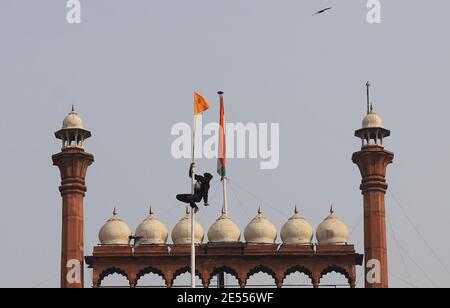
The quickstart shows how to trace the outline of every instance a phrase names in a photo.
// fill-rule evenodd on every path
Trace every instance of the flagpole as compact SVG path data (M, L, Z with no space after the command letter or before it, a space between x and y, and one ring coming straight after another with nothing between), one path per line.
M195 258L195 212L194 208L191 208L191 250L191 288L196 288L195 278L196 276L196 271L195 267L196 263ZM196 138L197 118L197 114L194 117L194 122L192 142L192 163L195 164L195 146ZM195 166L192 170L191 192L193 196L195 193Z
M196 134L198 115L210 108L209 104L198 92L194 92L194 124L192 138L192 163L195 164L195 152ZM196 288L195 280L196 276L196 272L195 249L195 210L193 207L191 210L191 288ZM195 182L196 184L195 175L195 166L192 170L192 182L191 192L193 196L195 193Z
M221 177L222 182L223 194L223 204L222 213L226 215L228 215L228 211L227 190L227 180L226 176L222 174L222 179ZM224 92L219 90L218 95L219 95L221 112L224 110L224 105L223 107L224 101L224 96L223 98ZM220 132L223 139L222 142L223 142L222 147L226 147L225 140L225 123L219 123L221 124L221 128L219 129L224 130ZM219 152L219 156L226 156L222 148L220 154ZM222 158L222 159L226 159L226 157L219 157L219 159ZM223 116L224 118L224 115L220 115Z
M227 193L227 178L225 177L222 178L223 194L223 214L229 215L228 214L228 210Z

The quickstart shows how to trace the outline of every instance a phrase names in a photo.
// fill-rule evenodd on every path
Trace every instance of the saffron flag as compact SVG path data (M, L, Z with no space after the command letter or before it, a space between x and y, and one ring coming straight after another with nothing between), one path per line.
M195 92L194 95L194 114L196 117L201 113L209 109L210 107L210 105L206 99L201 95L197 92Z
M223 93L219 92L220 96L220 118L219 139L219 148L218 165L217 170L218 174L222 177L226 177L226 142L225 123L224 104Z

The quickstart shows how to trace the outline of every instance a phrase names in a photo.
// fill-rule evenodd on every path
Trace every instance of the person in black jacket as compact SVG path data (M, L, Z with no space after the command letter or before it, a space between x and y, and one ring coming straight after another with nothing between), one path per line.
M195 175L194 194L180 194L176 196L177 200L178 200L184 203L188 203L193 208L196 213L199 209L196 203L201 202L202 198L204 201L204 205L209 207L208 198L208 194L210 187L210 182L213 177L210 173L204 173L203 176L199 175ZM193 174L193 170L196 164L192 163L189 170L189 176L191 179Z

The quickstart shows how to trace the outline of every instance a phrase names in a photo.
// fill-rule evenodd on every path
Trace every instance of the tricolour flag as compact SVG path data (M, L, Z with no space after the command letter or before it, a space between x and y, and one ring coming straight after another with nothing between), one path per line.
M218 166L217 171L220 176L225 177L226 175L226 141L225 122L224 105L223 92L219 92L220 98L220 119L219 140Z
M210 105L206 99L201 95L197 92L195 92L194 95L194 114L196 117L201 113L209 109L210 107Z

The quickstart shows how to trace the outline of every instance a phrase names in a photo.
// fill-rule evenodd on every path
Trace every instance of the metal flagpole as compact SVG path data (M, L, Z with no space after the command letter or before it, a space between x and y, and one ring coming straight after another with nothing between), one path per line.
M228 210L227 193L227 178L225 177L222 178L223 192L223 214L229 215L228 214Z
M223 98L224 92L219 90L218 94L219 94L221 113L220 125L221 125L220 129L221 139L222 144L220 145L219 154L219 159L226 159L226 143L225 120L224 112L224 96ZM226 175L222 172L221 176L223 191L223 203L222 214L228 215L227 187L227 179ZM223 272L218 274L217 279L218 277L218 288L225 288L225 273ZM221 171L223 172L223 168L225 168L224 164Z
M226 176L222 174L222 179L221 177L223 189L223 214L228 214L227 190L227 180ZM224 149L226 146L225 141L226 143L225 136L225 123L219 123L221 124L220 131L221 137L222 135L221 142L222 142L221 147L225 147L220 149L221 153L219 153L219 159L222 158L222 159L226 159L226 153ZM224 92L222 91L218 91L221 107L221 112L223 112L224 104L223 98ZM224 116L225 115L221 115L221 122L224 118ZM222 166L223 169L226 166ZM220 157L222 155L225 157Z
M195 263L196 265L195 256L195 211L192 207L190 211L191 215L191 288L196 288L195 280L196 274ZM192 163L195 164L195 148L196 136L197 120L197 116L194 116L194 122L192 142ZM195 193L195 166L192 170L191 192L193 196Z
M367 114L369 114L371 110L370 109L370 83L368 80L366 84L367 92Z

